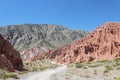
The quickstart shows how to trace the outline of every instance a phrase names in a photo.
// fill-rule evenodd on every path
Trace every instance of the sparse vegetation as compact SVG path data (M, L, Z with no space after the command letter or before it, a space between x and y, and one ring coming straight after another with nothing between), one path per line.
M116 67L120 66L120 58L118 58L114 60L114 62L113 66Z
M109 73L109 72L107 69L103 71L104 75L105 73Z
M108 70L113 70L114 69L113 66L108 65L104 67Z
M28 71L41 71L46 69L53 68L53 69L57 67L57 65L56 64L52 64L51 61L45 60L38 60L40 61L30 62L24 62L24 66L27 70L28 68Z
M110 62L110 60L99 60L101 61L96 61L102 63Z
M6 74L6 69L0 69L0 78L4 80L6 80L6 76L5 78Z
M19 79L19 77L15 74L17 73L9 73L5 75L6 78L10 78Z
M11 78L18 79L18 77L16 73L11 73L9 72L5 69L0 69L0 78L4 80L8 79L6 78Z
M111 72L117 71L116 74L118 75L116 76L113 76L114 80L120 80L120 78L118 77L116 77L119 76L120 64L119 66L120 62L120 60L118 59L114 59L116 60L109 60L111 61L105 60L95 62L79 63L74 64L74 63L66 65L68 66L68 70L67 71L64 76L63 74L62 77L64 77L65 80L73 80L75 79L71 79L71 78L76 77L75 80L83 80L82 79L82 78L86 78L86 79L91 77L92 76L97 76L101 75L103 78L103 80L107 80L107 78L112 76L114 74ZM26 69L28 69L27 73L28 72L31 71L31 72L34 71L41 71L46 69L51 68L53 69L57 67L57 65L51 63L51 61L45 60L39 60L41 61L31 62L24 62L24 65ZM16 74L12 73L6 75L4 80L6 80L8 78L18 78ZM27 72L25 72L21 72L18 74L23 74ZM54 79L56 80L58 78Z
M116 80L120 80L120 77L119 77L117 78L116 79Z
M67 67L74 67L74 64L67 64Z
M77 68L82 68L84 66L80 63L76 63L75 66Z
M67 75L68 78L69 76L70 79L67 80L75 80L73 79L71 79L71 78L76 77L78 77L76 79L81 80L86 79L87 80L87 78L92 77L94 76L95 78L97 75L98 79L97 78L95 79L94 78L92 79L95 80L97 79L102 80L111 80L109 79L114 80L119 80L119 78L115 77L120 75L120 70L119 72L120 68L120 59L116 59L114 60L103 60L94 62L80 63L73 64L75 65L73 66L70 65L69 70L66 75ZM101 79L98 77L100 76L104 77ZM114 76L114 73L116 73L116 76Z
M120 58L118 58L114 60L117 62L120 62Z
M95 68L101 66L100 64L92 64L87 66L90 66L88 67Z
M56 64L52 64L51 61L45 60L39 60L41 61L29 62L24 62L24 68L28 70L29 71L23 71L18 73L18 74L14 72L7 72L7 70L5 69L0 69L0 79L6 80L7 78L11 78L18 79L19 78L18 75L19 73L19 75L24 74L28 72L36 71L40 71L51 68L53 69L57 67L57 65Z

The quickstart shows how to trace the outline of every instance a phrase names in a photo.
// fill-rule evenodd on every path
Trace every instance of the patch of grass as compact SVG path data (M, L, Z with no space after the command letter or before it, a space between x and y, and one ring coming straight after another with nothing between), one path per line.
M108 70L114 70L113 66L108 65L104 67L107 69Z
M84 66L80 63L76 63L75 66L77 68L82 68Z
M6 76L5 78L6 75L6 71L7 73L6 69L0 69L0 78L4 80L6 80Z
M92 62L88 62L85 64L92 64Z
M27 73L27 71L23 71L18 73L21 74L19 75Z
M28 68L28 71L40 71L51 68L53 69L57 67L57 65L52 63L50 62L52 61L44 60L37 60L39 61L29 62L24 62L24 66L27 70Z
M67 64L67 67L74 67L74 64Z
M119 77L114 80L120 80L120 77Z
M92 65L88 65L88 67L95 68L101 66L100 64L90 64Z
M9 72L5 69L0 69L0 77L1 79L6 80L8 78L10 78L19 79L16 73L13 73Z
M102 63L110 62L110 60L99 60L101 61L96 61Z
M104 73L109 73L109 69L108 71L107 69L102 72Z
M108 71L107 69L103 71L105 77L106 76L110 76L109 69Z
M114 60L117 62L120 62L120 58L118 58Z
M114 62L113 66L115 67L120 66L120 60L118 59L117 58Z
M19 77L14 73L9 73L5 75L6 78L10 78L19 79Z

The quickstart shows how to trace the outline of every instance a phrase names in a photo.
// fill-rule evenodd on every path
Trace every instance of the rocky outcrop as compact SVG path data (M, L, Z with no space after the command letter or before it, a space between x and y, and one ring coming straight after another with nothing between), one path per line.
M36 56L44 52L49 52L47 51L49 50L44 47L38 46L40 47L36 47L32 48L26 50L21 53L21 57L22 57L24 61L31 61L31 59L32 59Z
M14 47L16 49L21 52L27 49L33 48L38 46L42 46L50 50L54 49L59 47L70 43L73 42L73 41L83 37L89 32L81 30L75 31L77 30L71 30L67 28L60 26L56 25L42 24L24 24L22 25L13 25L2 27L0 27L0 34L4 36L3 37L9 41Z
M77 41L70 45L65 46L57 49L53 51L48 52L50 53L46 53L39 55L38 55L33 59L31 60L46 59L54 59L58 62L63 63L71 63L84 62L100 60L111 59L119 58L120 56L120 23L114 22L110 22L105 24L104 25L99 27L91 33L82 39Z
M18 52L14 49L13 48L9 42L7 41L0 35L0 68L5 68L10 71L12 71L19 70L19 71L23 70L23 66L22 59L21 60L20 56L19 52Z

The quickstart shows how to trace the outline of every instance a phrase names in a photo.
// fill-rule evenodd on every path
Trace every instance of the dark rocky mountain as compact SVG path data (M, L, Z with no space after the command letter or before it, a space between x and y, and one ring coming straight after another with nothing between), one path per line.
M117 58L120 58L120 23L114 22L110 22L108 23L107 23L99 27L91 33L87 35L87 36L82 39L77 41L70 45L65 46L52 51L50 51L47 53L40 54L34 57L32 60L47 59L53 59L57 61L57 62L64 63L78 63L91 61L102 60L109 60Z
M0 33L5 39L9 40L14 47L16 49L20 51L21 52L27 49L28 49L41 46L46 48L50 50L53 49L57 48L66 44L68 44L74 41L75 40L76 40L83 37L87 34L89 33L87 31L79 30L78 31L67 29L69 28L65 28L61 26L56 25L40 24L24 24L22 25L11 25L3 27L0 27Z
M13 48L11 44L0 35L0 68L5 69L5 67L8 71L12 71L19 70L19 71L23 70L23 66L22 59L21 60L19 52L14 49Z

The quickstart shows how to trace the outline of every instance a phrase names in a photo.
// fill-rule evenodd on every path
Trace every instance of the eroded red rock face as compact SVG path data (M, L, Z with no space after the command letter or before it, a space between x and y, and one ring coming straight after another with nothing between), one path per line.
M73 44L62 47L53 51L51 51L48 53L46 53L36 56L36 58L32 60L43 59L54 59L58 62L63 63L71 63L84 62L100 60L108 59L112 59L120 57L120 23L110 22L111 23L107 23L102 26L99 27L91 33L87 35L87 36L82 39L77 41L74 43Z
M48 52L48 48L47 50L45 47L38 46L40 47L36 47L28 49L22 52L21 55L23 59L23 60L27 61L31 61L31 59L32 59L36 56L42 54L44 52Z
M0 68L5 68L10 71L21 70L23 70L23 66L22 59L21 60L20 56L19 52L18 52L14 49L13 48L9 42L7 41L0 35Z

